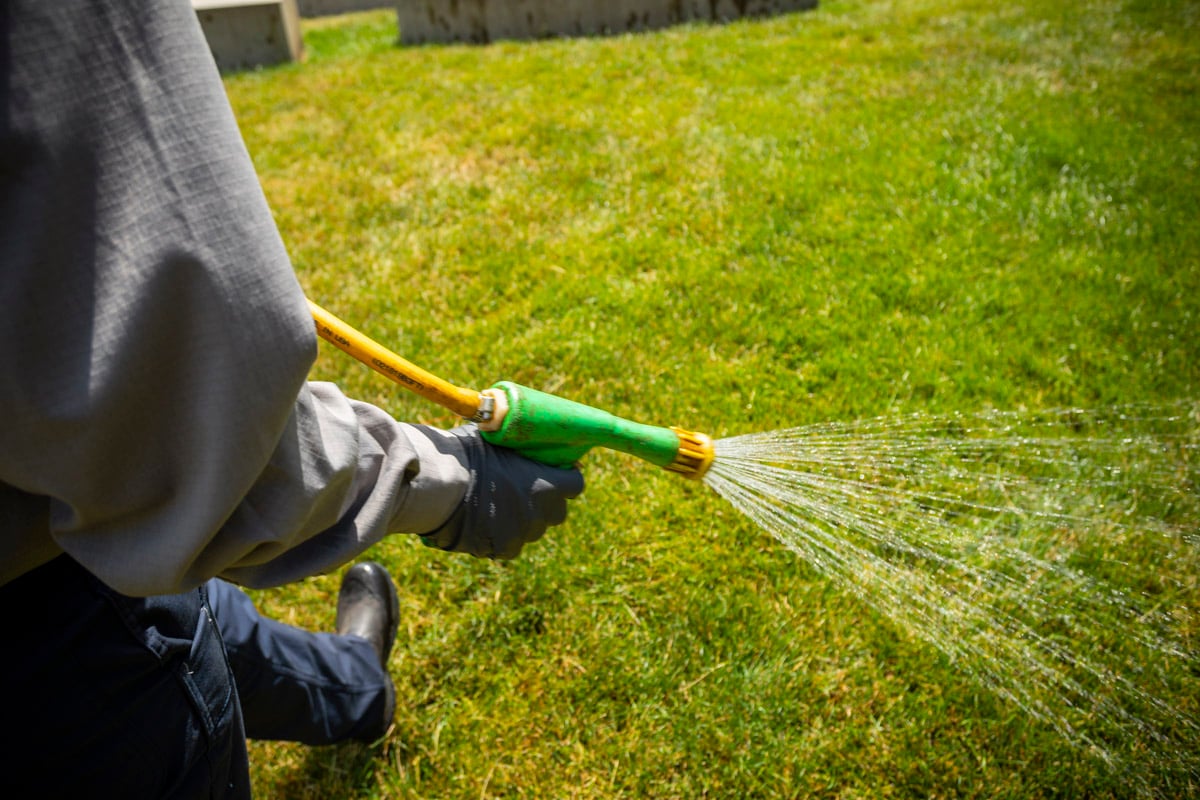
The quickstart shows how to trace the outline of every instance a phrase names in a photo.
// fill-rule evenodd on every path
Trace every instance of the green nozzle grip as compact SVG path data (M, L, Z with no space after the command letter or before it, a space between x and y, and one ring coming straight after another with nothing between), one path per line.
M492 387L504 392L508 403L508 410L498 431L482 432L483 439L493 444L513 449L534 460L555 467L569 468L596 445L633 455L661 467L670 465L680 449L679 437L672 429L641 424L626 420L599 409L503 380Z

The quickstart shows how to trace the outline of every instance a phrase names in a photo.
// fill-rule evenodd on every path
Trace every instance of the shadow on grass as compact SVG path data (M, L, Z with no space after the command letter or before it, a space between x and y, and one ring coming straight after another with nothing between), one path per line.
M272 789L272 796L301 800L323 798L351 798L377 795L375 771L385 753L385 744L368 745L357 742L323 747L308 747L298 768L288 771Z

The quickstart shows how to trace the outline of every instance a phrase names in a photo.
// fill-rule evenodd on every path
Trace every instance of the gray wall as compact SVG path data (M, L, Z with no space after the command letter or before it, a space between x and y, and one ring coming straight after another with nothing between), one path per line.
M397 0L298 0L300 14L304 17L313 17L392 7L397 6Z
M407 44L460 41L481 43L501 39L523 39L562 36L609 34L652 29L697 19L721 21L747 16L768 15L813 8L818 0L394 0L397 4L401 41Z

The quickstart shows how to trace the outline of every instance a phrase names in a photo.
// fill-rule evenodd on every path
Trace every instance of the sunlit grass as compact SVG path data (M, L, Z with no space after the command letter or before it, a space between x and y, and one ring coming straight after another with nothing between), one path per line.
M231 99L302 283L313 298L418 363L464 386L512 379L655 424L679 424L720 436L891 413L1168 401L1196 396L1200 300L1200 48L1200 5L1193 2L844 2L799 15L606 39L399 49L391 11L307 24L307 63L226 78ZM568 522L507 567L447 556L400 537L368 553L392 569L402 589L401 640L391 664L400 699L395 728L379 748L256 745L251 752L260 795L284 797L633 797L1128 796L1130 783L987 691L806 566L704 489L609 452L587 457L588 488ZM452 416L398 390L337 353L324 352L314 374L407 419L454 425ZM310 627L331 628L336 575L257 595L270 614ZM1162 796L1189 796L1199 788L1158 779Z

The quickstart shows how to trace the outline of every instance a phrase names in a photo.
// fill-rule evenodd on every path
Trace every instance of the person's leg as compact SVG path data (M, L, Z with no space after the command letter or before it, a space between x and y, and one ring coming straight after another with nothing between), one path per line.
M0 603L5 619L4 657L0 659L0 680L7 690L0 745L7 768L0 777L0 793L7 797L88 797L97 794L126 797L250 797L249 774L237 695L227 661L203 591L156 598L127 598L108 588L64 555L0 588Z
M263 617L246 594L228 582L213 580L207 584L210 601L228 653L241 700L247 736L253 739L285 740L320 745L349 740L374 741L386 733L394 712L394 687L377 651L365 638L307 631Z

